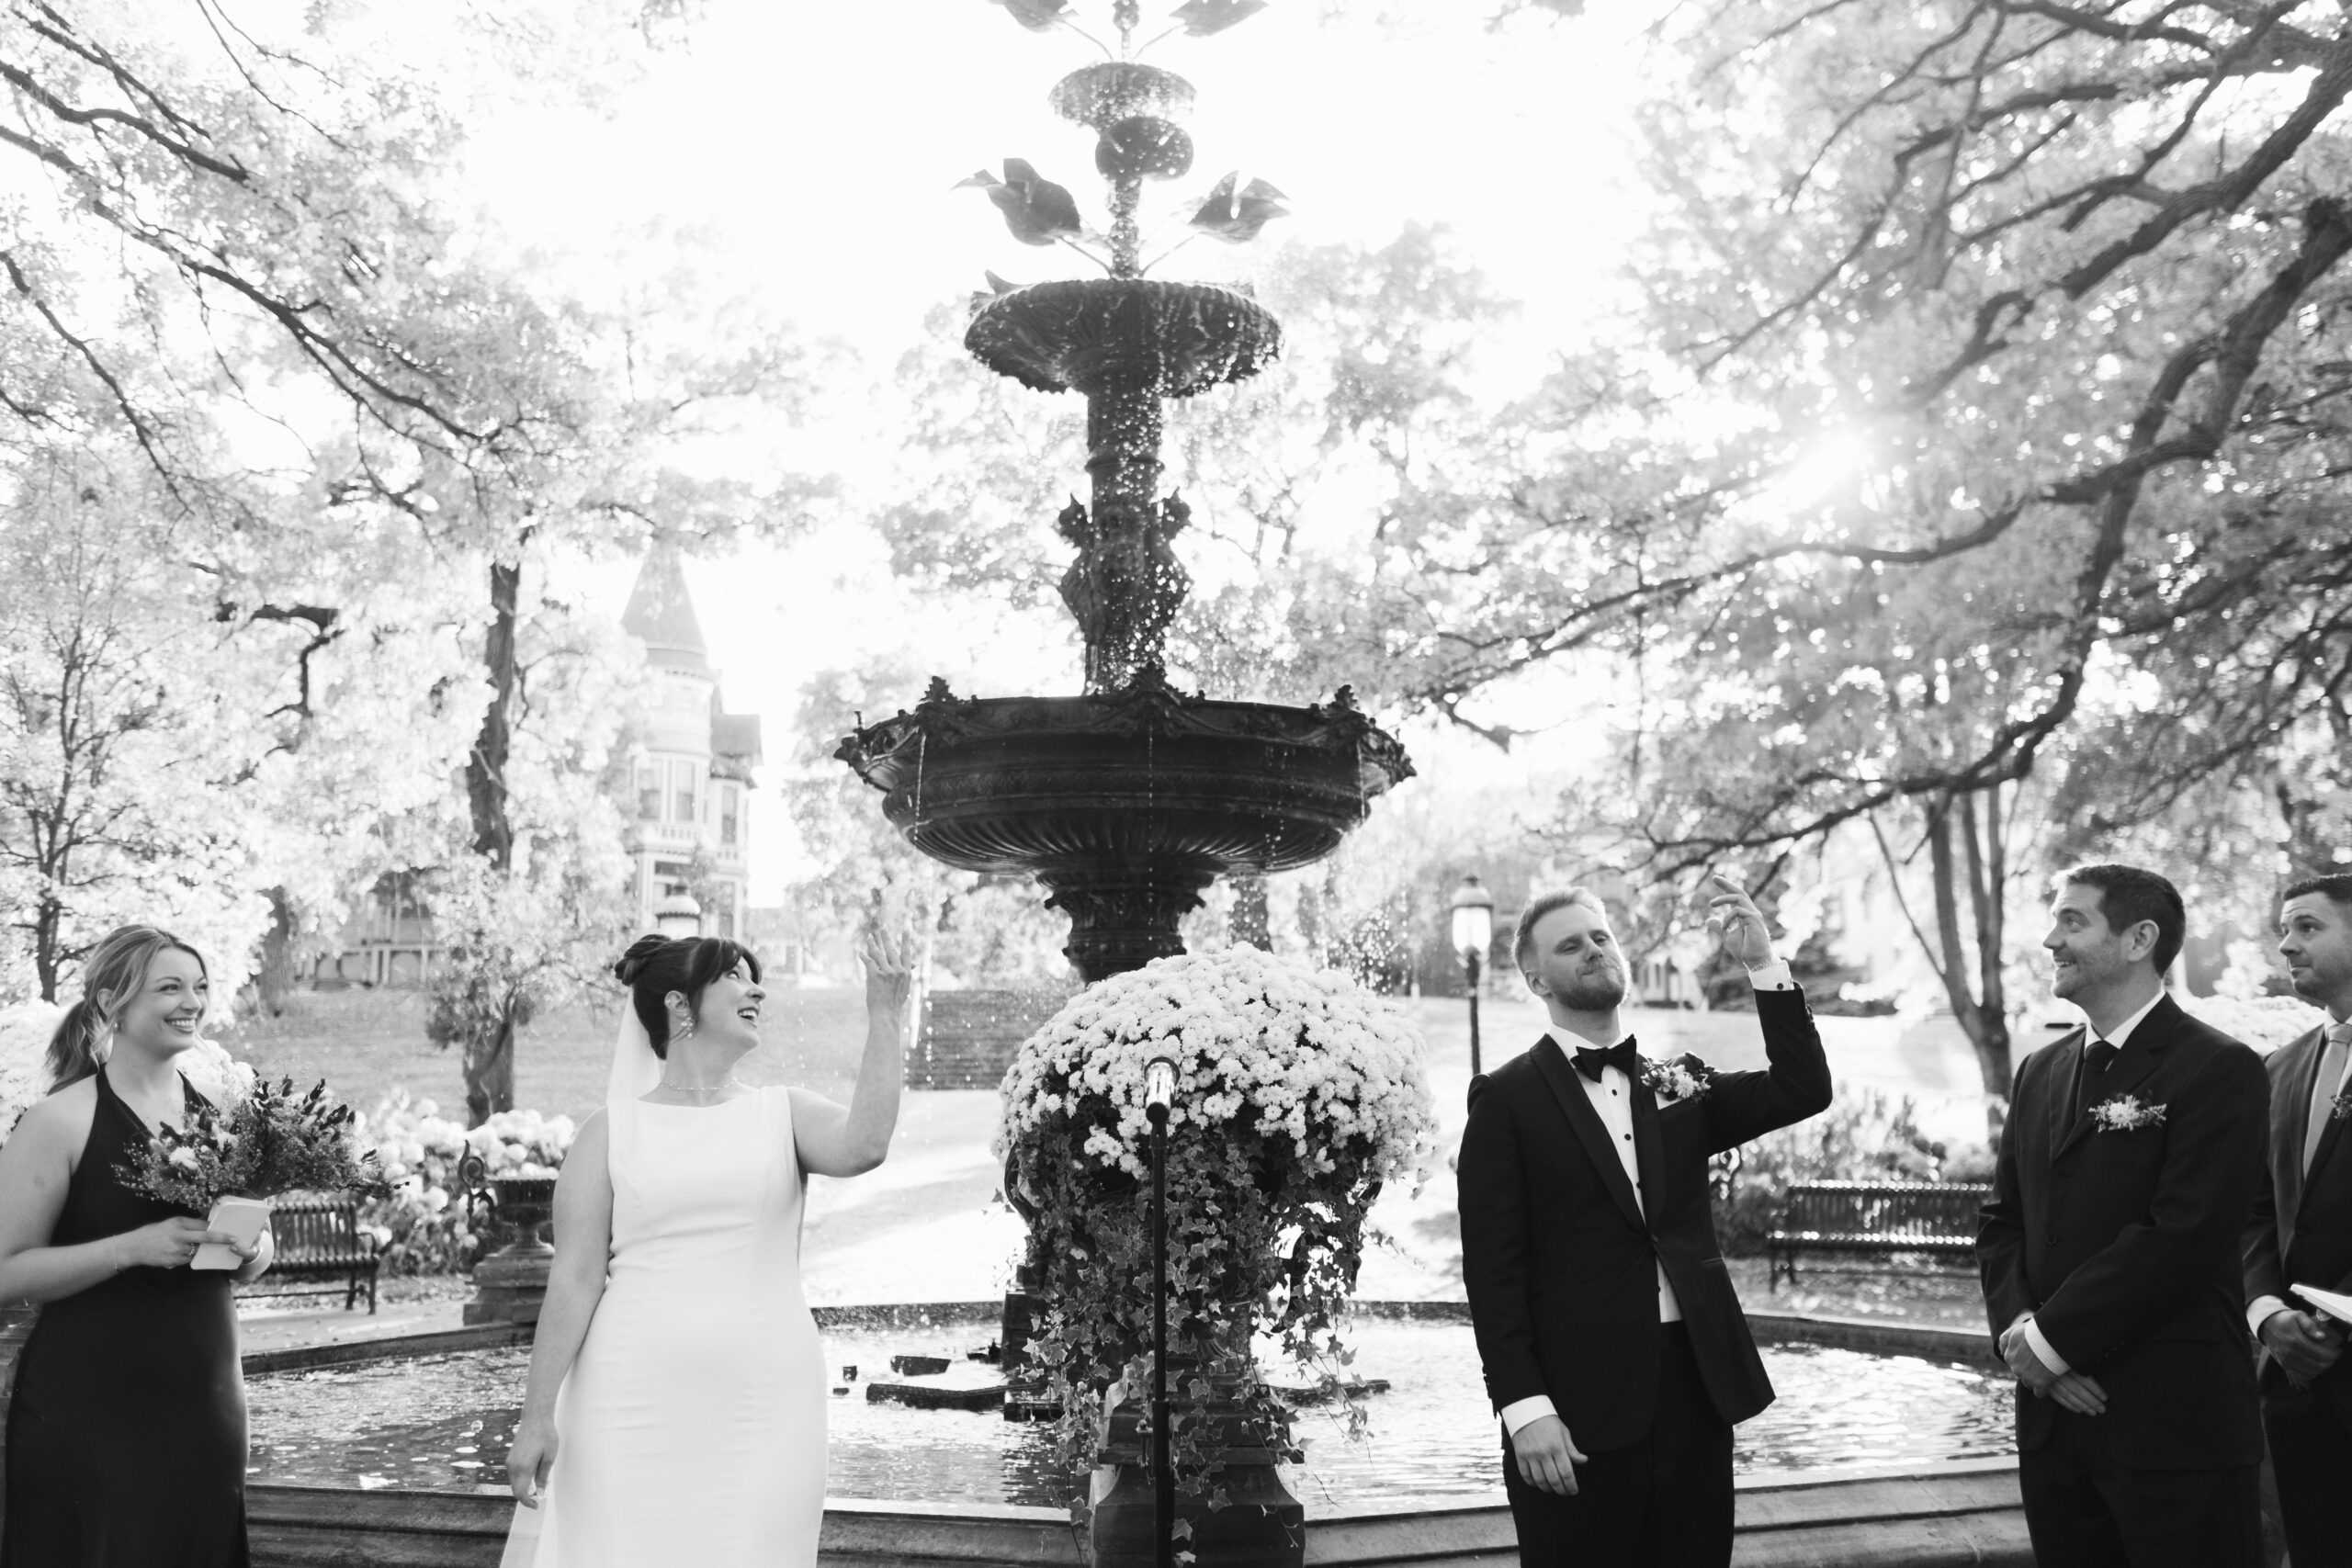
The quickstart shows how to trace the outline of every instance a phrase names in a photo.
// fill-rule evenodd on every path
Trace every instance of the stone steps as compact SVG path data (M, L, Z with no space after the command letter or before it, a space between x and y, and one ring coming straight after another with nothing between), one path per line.
M932 992L926 998L922 1032L907 1063L907 1087L910 1089L948 1090L995 1090L1021 1044L1066 1003L1069 993L1058 989L990 988Z

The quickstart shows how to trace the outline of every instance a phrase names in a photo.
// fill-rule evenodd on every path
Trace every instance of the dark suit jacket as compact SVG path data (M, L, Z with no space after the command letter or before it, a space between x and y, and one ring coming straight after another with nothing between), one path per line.
M2307 1175L2301 1158L2324 1040L2318 1029L2274 1053L2265 1063L2270 1087L2269 1152L2243 1241L2245 1303L2266 1295L2288 1297L2290 1286L2307 1284L2335 1291L2352 1291L2352 1147L2347 1147L2347 1120L2331 1120ZM2346 1357L2312 1383L2347 1425L2352 1425L2352 1357ZM2266 1397L2290 1393L2284 1373L2264 1351L2258 1360L2260 1383Z
M1588 1453L1631 1445L1650 1429L1662 1347L1656 1269L1661 1261L1679 1302L1705 1387L1724 1420L1739 1422L1768 1404L1773 1394L1738 1305L1713 1233L1707 1161L1716 1153L1820 1111L1829 1104L1832 1086L1818 1034L1801 990L1758 992L1770 1069L1716 1075L1709 1094L1662 1108L1638 1079L1631 1089L1641 1205L1567 1056L1550 1040L1471 1082L1469 1116L1457 1165L1465 1287L1488 1392L1494 1407L1548 1393L1578 1447Z
M2095 1092L2102 1102L2125 1095L2165 1109L2164 1124L2129 1132L2103 1131L2074 1109L2083 1030L2034 1053L2019 1066L1977 1247L1989 1318L1996 1336L2027 1309L2059 1356L2103 1386L2108 1406L2090 1427L2112 1462L2145 1469L2212 1469L2259 1461L2262 1439L2244 1310L2239 1247L2263 1162L2268 1085L2255 1052L2186 1014L2167 994L2136 1026ZM2017 1407L2020 1450L2031 1452L2048 1442L2060 1413L2055 1401L2020 1393Z

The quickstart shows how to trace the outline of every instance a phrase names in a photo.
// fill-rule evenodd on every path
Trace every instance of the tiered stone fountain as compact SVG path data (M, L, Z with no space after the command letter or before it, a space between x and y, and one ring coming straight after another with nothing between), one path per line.
M1195 96L1189 82L1134 58L1138 4L1114 0L1121 58L1079 70L1052 89L1053 109L1096 132L1095 164L1110 184L1109 276L1005 289L975 310L965 346L991 369L1042 392L1077 391L1087 400L1091 504L1072 501L1056 522L1078 553L1060 587L1085 642L1082 695L958 698L936 679L919 706L847 736L836 754L884 795L884 813L922 852L961 870L1035 875L1072 924L1066 953L1088 983L1184 951L1178 923L1218 875L1289 871L1329 856L1380 794L1412 773L1401 745L1359 713L1346 687L1327 703L1305 707L1214 699L1173 688L1161 663L1166 632L1190 582L1170 543L1189 519L1183 501L1160 494L1163 405L1254 375L1281 351L1279 321L1241 290L1144 277L1137 213L1146 180L1181 176L1192 164L1192 141L1179 122ZM1236 1431L1221 1480L1258 1507L1227 1508L1193 1545L1203 1562L1298 1562L1301 1511L1275 1477L1265 1435ZM1142 1451L1130 1420L1115 1423L1104 1458L1117 1462L1123 1481L1093 1511L1097 1563L1149 1560L1149 1488L1139 1483ZM1018 237L1046 244L1079 231L1069 194L1013 160L1003 181L979 176ZM1223 238L1242 238L1279 211L1272 187L1227 177L1193 221ZM1005 1307L1006 1371L1017 1379L1035 1269L1027 1267ZM1198 0L1177 14L1195 31L1213 31L1258 7ZM1023 23L1051 25L1064 0L1006 0ZM1008 1172L1007 1193L1018 1202L1019 1172Z

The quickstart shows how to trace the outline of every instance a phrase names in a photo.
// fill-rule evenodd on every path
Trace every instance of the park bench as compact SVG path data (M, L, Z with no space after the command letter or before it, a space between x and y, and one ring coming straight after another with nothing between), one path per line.
M241 1294L272 1296L345 1292L345 1310L350 1310L364 1289L371 1315L377 1311L378 1247L374 1236L358 1229L356 1200L345 1194L288 1194L273 1201L270 1223L276 1253L269 1270L253 1285L241 1288Z
M1883 1181L1821 1181L1792 1184L1780 1225L1768 1235L1768 1282L1773 1290L1783 1274L1793 1285L1800 1254L1892 1258L1896 1255L1923 1255L1948 1258L1973 1257L1982 1208L1992 1190L1984 1184L1916 1183Z

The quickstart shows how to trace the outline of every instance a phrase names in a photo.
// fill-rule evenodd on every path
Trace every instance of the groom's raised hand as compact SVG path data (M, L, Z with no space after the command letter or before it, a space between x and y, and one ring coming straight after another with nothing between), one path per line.
M1579 1490L1573 1465L1587 1461L1587 1456L1576 1449L1565 1423L1555 1415L1538 1416L1510 1437L1514 1461L1524 1482L1537 1489L1560 1495L1576 1495Z
M1707 930L1720 940L1727 952L1746 967L1753 971L1771 963L1774 958L1770 931L1762 914L1740 883L1723 872L1709 873Z

